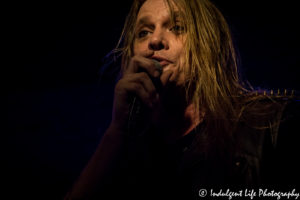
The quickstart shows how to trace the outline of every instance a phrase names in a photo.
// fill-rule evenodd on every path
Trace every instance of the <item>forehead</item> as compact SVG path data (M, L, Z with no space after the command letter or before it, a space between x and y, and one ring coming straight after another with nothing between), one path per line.
M146 0L142 6L141 7L139 11L137 19L139 20L140 19L148 16L152 17L161 18L159 17L168 18L170 17L169 6L166 0ZM174 5L174 11L178 10L171 0L171 4Z

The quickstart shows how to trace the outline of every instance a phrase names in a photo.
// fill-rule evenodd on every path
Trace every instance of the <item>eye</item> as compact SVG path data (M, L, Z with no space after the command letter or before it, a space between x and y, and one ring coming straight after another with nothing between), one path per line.
M173 26L170 30L176 34L180 34L184 32L185 31L184 27L179 25L174 25L176 26Z
M145 30L143 30L137 33L139 34L138 35L137 34L138 38L142 38L148 35L150 32Z

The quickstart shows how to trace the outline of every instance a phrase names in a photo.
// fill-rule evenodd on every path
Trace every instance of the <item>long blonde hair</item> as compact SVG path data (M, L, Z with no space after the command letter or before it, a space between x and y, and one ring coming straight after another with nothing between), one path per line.
M185 77L188 77L185 85L187 101L193 102L197 109L205 109L206 129L209 134L212 144L216 142L219 146L230 145L231 135L234 130L237 123L240 119L248 101L260 98L254 95L252 90L247 89L239 78L237 57L235 51L229 27L224 17L215 5L208 0L165 0L170 9L171 20L174 20L174 6L179 9L179 12L182 16L186 36L184 60L189 67L184 68ZM120 51L122 55L122 68L126 67L130 59L133 55L133 46L135 38L135 25L138 13L145 0L134 0L130 11L128 15L117 47L114 51Z

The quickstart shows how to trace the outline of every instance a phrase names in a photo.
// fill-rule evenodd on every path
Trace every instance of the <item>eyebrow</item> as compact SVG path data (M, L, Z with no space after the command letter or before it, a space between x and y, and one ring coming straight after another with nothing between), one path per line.
M136 26L137 27L141 25L147 24L150 20L150 17L149 16L145 16L141 18L140 18L137 23Z
M145 24L149 23L150 19L150 16L144 16L140 18L137 22L136 27L138 27ZM174 11L174 14L175 20L181 16L179 11Z

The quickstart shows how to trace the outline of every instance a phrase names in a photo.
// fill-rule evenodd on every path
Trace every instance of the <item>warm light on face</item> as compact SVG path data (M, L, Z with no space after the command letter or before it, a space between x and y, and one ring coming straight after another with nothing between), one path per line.
M147 0L142 6L138 14L137 21L135 28L134 55L140 55L145 57L149 57L154 56L154 59L158 60L163 67L163 72L172 71L173 75L167 80L162 80L163 84L170 80L175 81L179 81L179 77L181 77L180 80L183 79L183 74L179 75L178 70L180 67L181 61L183 54L185 37L185 33L182 22L179 16L178 11L175 6L174 14L175 18L174 24L171 19L170 12L167 2L164 0Z

